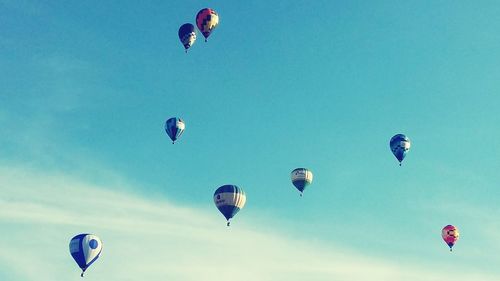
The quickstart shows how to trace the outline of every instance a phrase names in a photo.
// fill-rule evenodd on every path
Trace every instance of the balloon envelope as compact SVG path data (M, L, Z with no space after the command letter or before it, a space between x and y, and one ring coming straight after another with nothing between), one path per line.
M409 138L403 134L398 134L394 136L393 136L390 141L390 148L392 152L397 159L401 163L410 149L411 143Z
M194 25L190 24L191 23L187 23L185 24L184 24L179 28L178 35L181 42L185 48L186 52L194 43L196 39L196 33Z
M185 124L182 119L175 117L168 119L165 124L165 130L168 136L171 138L172 142L175 142L182 134L185 128Z
M302 193L305 189L307 186L311 184L313 179L313 175L311 171L305 168L296 168L298 169L294 169L291 173L291 179L294 186Z
M227 221L234 217L244 206L246 202L246 195L242 188L235 185L223 185L216 190L214 194L214 202L219 211L223 214Z
M102 242L96 235L90 234L79 234L74 237L70 240L69 247L70 253L78 265L82 270L82 278L86 269L94 262L98 259L101 253L102 249Z
M217 26L219 22L219 18L217 13L212 9L208 8L203 8L205 9L200 10L197 15L196 18L196 23L198 28L205 38L205 42L210 35Z
M456 242L459 238L459 232L457 228L455 226L451 225L446 225L442 230L442 237L446 244L450 247L450 251Z

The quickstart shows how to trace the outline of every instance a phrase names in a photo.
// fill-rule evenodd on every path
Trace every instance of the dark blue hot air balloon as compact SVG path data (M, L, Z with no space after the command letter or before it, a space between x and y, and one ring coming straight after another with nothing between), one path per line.
M185 49L186 53L189 48L195 43L196 39L196 33L194 25L193 25L189 23L184 23L179 29L178 34L179 38Z
M403 134L398 134L394 136L393 136L390 141L390 148L392 152L399 162L401 167L401 163L404 159L409 150L411 145L410 140L408 137Z
M167 134L171 139L173 144L180 136L181 136L185 128L185 124L182 119L175 117L171 117L173 118L168 119L165 124L165 130Z

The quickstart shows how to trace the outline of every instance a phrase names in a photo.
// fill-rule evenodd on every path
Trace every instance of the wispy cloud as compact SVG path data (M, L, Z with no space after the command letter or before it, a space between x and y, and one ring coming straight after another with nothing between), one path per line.
M78 270L68 253L67 244L72 235L82 232L95 233L103 239L104 247L102 258L88 271L88 277L94 280L323 280L445 280L498 280L498 276L483 274L472 269L457 269L454 273L450 268L440 269L424 262L415 265L393 258L371 257L347 248L322 241L309 241L305 239L293 239L274 230L269 226L255 226L239 221L228 229L215 209L187 208L167 201L142 198L131 194L111 191L102 186L92 185L78 178L60 174L48 174L24 168L2 167L0 171L0 229L4 238L0 240L0 263L8 276L7 280L65 280L78 279Z
M97 63L88 61L70 54L44 54L32 54L23 65L12 67L20 80L15 82L6 81L6 88L0 96L0 100L4 101L0 106L0 132L2 136L0 144L12 153L11 158L37 162L42 165L51 165L54 161L73 162L70 158L86 158L87 152L84 147L74 145L71 141L87 135L87 131L91 126L93 108L100 106L100 93L106 90L107 98L112 99L115 92L108 87L102 78L106 71ZM86 111L85 118L81 113L81 109Z

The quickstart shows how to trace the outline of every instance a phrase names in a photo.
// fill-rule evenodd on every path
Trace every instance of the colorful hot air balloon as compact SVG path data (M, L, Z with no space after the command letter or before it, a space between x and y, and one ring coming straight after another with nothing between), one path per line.
M185 124L182 119L175 117L168 119L165 124L165 130L168 135L171 139L173 144L180 136L181 136L185 128Z
M291 173L291 179L294 186L300 191L300 195L302 196L302 194L306 187L311 184L313 179L313 175L311 171L305 168L296 168L298 169L294 169Z
M196 18L196 23L198 28L205 38L205 43L212 32L215 29L219 22L219 18L217 13L212 9L208 8L203 8L205 9L200 10L197 15Z
M189 23L185 23L179 28L178 35L181 42L184 46L186 54L187 50L195 43L196 37L196 33L194 25L193 25Z
M235 216L241 208L243 208L246 202L246 196L244 191L239 187L235 185L223 185L216 190L214 194L214 202L219 211L224 215L227 220L227 226L231 225L230 224L229 220Z
M69 245L69 249L72 256L78 265L82 270L81 277L83 277L85 270L95 261L99 258L102 250L102 243L100 239L96 236L92 234L79 234L72 238Z
M399 164L401 167L401 163L405 157L409 150L411 145L410 140L408 137L403 134L398 134L394 136L393 136L390 141L390 148L395 157L397 158L400 164Z
M446 225L442 230L442 237L446 244L449 246L450 250L451 252L452 250L452 248L456 242L459 238L459 232L457 228L455 226L451 225Z

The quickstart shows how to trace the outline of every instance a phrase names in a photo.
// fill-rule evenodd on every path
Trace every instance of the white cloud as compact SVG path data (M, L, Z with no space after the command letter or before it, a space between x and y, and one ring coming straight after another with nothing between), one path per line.
M216 209L188 208L160 200L142 198L129 194L112 191L102 187L89 184L75 177L59 174L46 174L23 168L5 168L0 168L0 231L3 235L0 241L0 262L2 270L7 273L7 280L79 280L79 272L68 252L68 242L73 235L83 232L95 233L103 239L104 247L102 257L87 271L87 278L94 280L261 280L370 280L374 281L407 280L498 280L498 276L487 275L470 268L443 268L424 262L414 265L394 257L373 257L324 241L309 241L305 239L296 239L274 230L269 226L254 226L239 220L228 229Z

